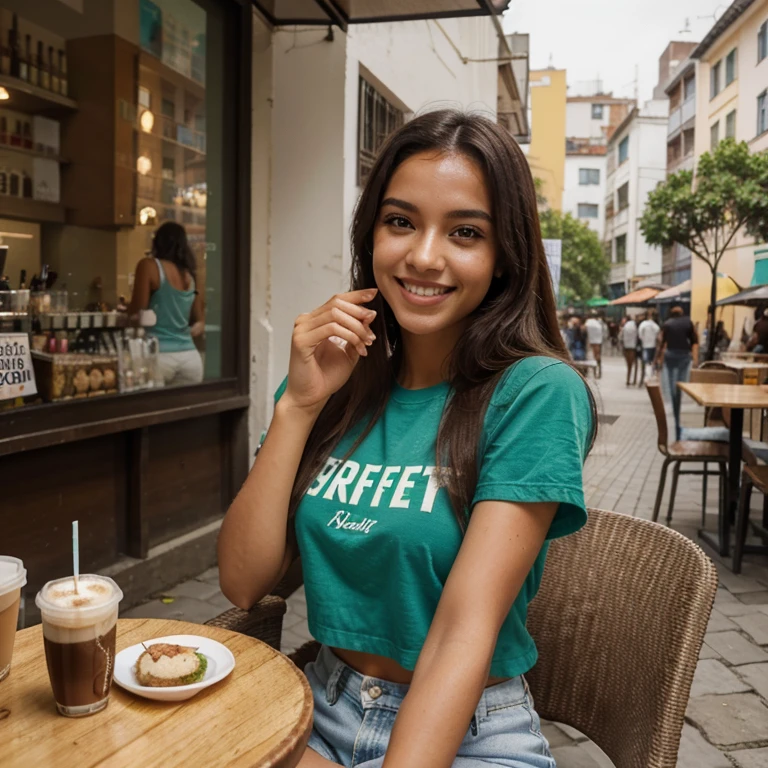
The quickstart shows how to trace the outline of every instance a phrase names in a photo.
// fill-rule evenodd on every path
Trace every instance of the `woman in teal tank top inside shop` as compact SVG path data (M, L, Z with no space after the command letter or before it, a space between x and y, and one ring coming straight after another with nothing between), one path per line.
M156 231L153 238L151 255L137 264L132 298L128 310L129 317L137 316L141 310L152 309L158 319L150 332L158 338L160 372L166 386L199 383L203 378L203 363L193 339L204 332L202 300L196 288L195 275L195 259L188 242L184 227L174 222L165 222Z
M221 588L230 600L246 610L271 591L297 557L302 561L310 632L322 645L318 658L305 669L314 697L314 727L299 767L434 768L496 766L551 768L555 765L524 677L538 656L526 626L527 609L540 584L549 540L577 531L587 521L581 472L596 431L595 403L586 381L572 368L558 328L554 293L541 238L535 189L525 156L507 131L485 117L442 109L416 117L388 138L367 180L352 221L352 289L299 316L293 328L288 376L277 391L273 420L254 466L223 521L218 547Z

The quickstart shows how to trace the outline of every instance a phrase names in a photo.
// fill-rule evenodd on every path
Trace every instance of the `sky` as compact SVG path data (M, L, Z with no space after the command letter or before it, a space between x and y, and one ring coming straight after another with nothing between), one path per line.
M575 0L512 0L503 18L504 31L530 33L531 69L545 69L552 63L555 68L566 69L568 85L602 78L605 91L613 91L615 96L634 97L636 75L640 103L650 99L658 78L658 60L670 40L700 41L709 30L731 3L720 0Z

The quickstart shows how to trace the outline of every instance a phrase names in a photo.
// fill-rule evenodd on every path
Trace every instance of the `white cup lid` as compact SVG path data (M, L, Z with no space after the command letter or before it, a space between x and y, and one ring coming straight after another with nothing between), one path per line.
M21 560L11 556L0 555L0 594L8 592L14 589L22 587L27 583L26 576L26 571Z

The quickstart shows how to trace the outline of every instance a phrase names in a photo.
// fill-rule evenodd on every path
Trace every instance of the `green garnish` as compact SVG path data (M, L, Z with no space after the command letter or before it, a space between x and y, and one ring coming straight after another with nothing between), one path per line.
M203 678L207 669L207 657L198 652L194 652L200 662L196 671L181 679L180 685L187 685L201 681Z

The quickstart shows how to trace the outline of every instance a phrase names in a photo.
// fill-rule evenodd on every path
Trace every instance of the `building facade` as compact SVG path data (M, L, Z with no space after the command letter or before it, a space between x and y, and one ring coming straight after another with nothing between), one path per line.
M632 290L639 281L650 279L660 280L662 264L661 250L646 244L639 227L639 220L642 215L649 192L666 177L666 144L668 113L668 102L664 100L651 100L640 109L634 108L607 143L607 178L605 204L606 218L604 244L612 264L609 282L610 297L617 298Z
M752 152L768 151L768 0L735 0L723 14L690 56L698 62L694 150L695 162L705 152L715 148L720 141L727 137L746 142ZM756 261L763 258L765 246L740 232L720 263L720 271L734 278L739 285L748 286L754 278ZM692 318L704 325L708 310L711 273L708 266L696 258L692 264ZM732 335L740 336L744 328L750 331L754 313L744 308L734 308L733 313L725 312L723 316Z
M531 141L528 147L528 160L533 176L541 182L539 193L546 199L546 205L553 210L562 210L565 181L566 130L566 99L567 91L565 70L547 69L549 70L535 70L530 73Z
M568 96L566 104L566 148L563 211L585 222L602 238L605 227L605 201L607 161L607 143L617 128L624 120L634 104L634 100L614 98L611 94L602 93L601 84L596 84L595 92L591 94Z

